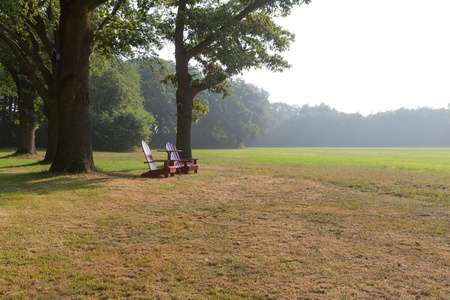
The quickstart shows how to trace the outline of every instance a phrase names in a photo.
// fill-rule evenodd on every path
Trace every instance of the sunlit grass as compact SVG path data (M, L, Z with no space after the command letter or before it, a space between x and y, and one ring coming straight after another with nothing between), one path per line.
M246 149L212 150L199 150L195 151L196 155L205 159L206 161L229 160L233 163L244 164L259 164L263 163L270 164L279 164L313 166L336 167L361 167L395 169L428 170L442 172L450 172L450 148L248 148Z
M450 172L450 148L248 148L244 149L206 150L193 150L193 156L200 159L199 163L210 164L225 164L229 163L233 165L260 164L270 164L329 167L355 167L385 169L395 169L424 170L442 172ZM130 173L142 171L149 167L144 162L144 154L140 151L120 153L102 152L95 151L94 158L96 167L101 171ZM35 157L30 159L10 157L7 161L12 165L21 166L21 172L29 171L33 172L48 171L49 165L40 165ZM166 159L166 152L153 151L154 159ZM14 152L0 149L0 157L4 157ZM0 172L9 172L4 166ZM45 152L38 152L43 156Z

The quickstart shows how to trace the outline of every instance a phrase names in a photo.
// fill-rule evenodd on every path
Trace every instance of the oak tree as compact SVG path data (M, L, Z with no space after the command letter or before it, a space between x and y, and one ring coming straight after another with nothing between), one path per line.
M252 68L267 68L273 71L280 71L290 66L278 53L284 51L294 39L293 35L276 24L275 18L288 16L293 6L311 2L308 0L229 0L225 1L207 0L178 0L169 2L166 19L162 31L166 39L174 44L176 69L175 73L169 78L177 86L176 103L178 111L177 120L177 148L182 150L182 157L187 158L192 157L191 136L192 114L196 106L195 97L201 91L206 90L227 95L224 83L227 78ZM189 64L197 62L201 71L200 75L190 73Z
M91 136L91 126L89 118L89 66L91 54L97 48L102 55L117 53L128 55L140 47L147 49L158 41L152 36L153 20L152 15L148 13L152 6L153 1L139 0L58 0L5 0L0 3L0 37L9 47L23 70L45 104L45 112L49 120L50 134L49 143L53 142L51 158L53 162L50 170L54 172L88 172L95 169L92 153Z

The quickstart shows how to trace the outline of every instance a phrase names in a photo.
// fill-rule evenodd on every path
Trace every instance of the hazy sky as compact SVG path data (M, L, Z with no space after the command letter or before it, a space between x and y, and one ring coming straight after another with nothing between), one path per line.
M359 112L365 115L381 111L394 110L402 107L413 108L422 107L443 108L450 104L450 0L394 0L386 1L352 0L341 1L333 0L312 0L311 4L296 8L291 16L280 21L283 27L296 34L296 41L284 55L293 67L282 73L274 73L264 70L253 71L244 73L244 80L265 89L270 93L270 101L301 105L306 104L314 105L324 103L343 112Z

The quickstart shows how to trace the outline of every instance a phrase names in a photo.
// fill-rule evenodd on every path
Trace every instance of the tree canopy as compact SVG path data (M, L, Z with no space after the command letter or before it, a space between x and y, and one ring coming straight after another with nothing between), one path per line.
M307 0L268 0L246 1L232 0L219 2L210 0L194 1L182 0L178 1L168 1L168 11L163 19L163 23L161 31L165 39L174 44L175 48L175 73L168 77L177 88L177 98L176 102L178 114L177 123L177 147L182 150L182 155L186 158L191 157L191 136L192 112L196 106L194 101L195 95L204 90L222 94L225 98L228 94L225 80L230 77L250 68L267 68L274 71L281 71L290 65L278 54L287 49L294 36L276 24L274 18L288 16L292 6L311 2ZM199 74L190 72L189 65L191 61L197 62Z

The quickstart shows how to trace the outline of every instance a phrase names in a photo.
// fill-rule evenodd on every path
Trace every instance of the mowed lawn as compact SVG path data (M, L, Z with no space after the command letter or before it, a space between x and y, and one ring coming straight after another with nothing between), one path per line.
M118 153L95 152L94 157L99 172L77 175L55 175L47 172L49 165L40 164L41 157L12 157L12 151L0 150L0 299L341 299L450 299L450 149L300 148L249 148L237 150L195 150L194 155L199 158L199 173L166 178L140 178L139 174L147 170L142 152ZM152 151L156 158L162 159L167 155L163 152Z

